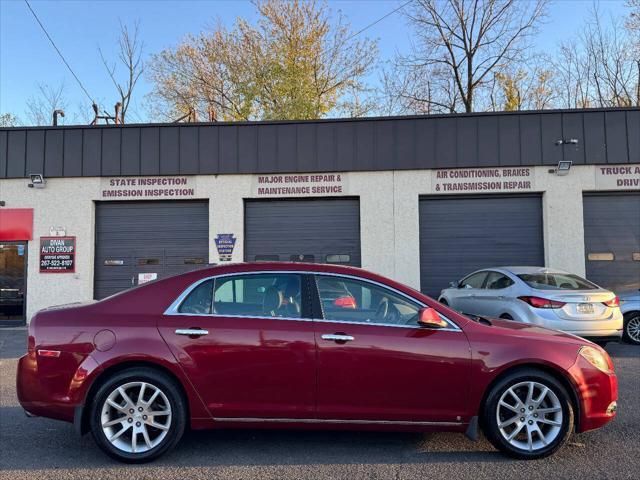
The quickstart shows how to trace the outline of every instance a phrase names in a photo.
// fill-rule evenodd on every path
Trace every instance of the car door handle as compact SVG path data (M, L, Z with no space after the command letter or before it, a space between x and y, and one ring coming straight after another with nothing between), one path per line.
M177 335L194 336L199 336L208 335L209 331L207 330L195 328L192 328L188 329L176 329L175 332Z
M323 340L339 342L344 342L353 341L354 337L349 335L341 334L323 334L321 337Z

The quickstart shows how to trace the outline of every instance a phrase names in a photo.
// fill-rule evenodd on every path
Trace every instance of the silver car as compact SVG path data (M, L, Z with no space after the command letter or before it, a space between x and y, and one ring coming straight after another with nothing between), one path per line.
M617 341L621 338L623 329L623 316L619 307L618 297L612 292L604 289L578 276L563 271L539 267L499 267L480 270L472 273L458 282L452 282L451 287L441 291L439 301L463 313L480 316L508 319L564 331L601 343L609 341Z
M624 327L623 338L626 342L638 345L640 345L640 290L624 292L619 293L620 303L620 307L624 317Z

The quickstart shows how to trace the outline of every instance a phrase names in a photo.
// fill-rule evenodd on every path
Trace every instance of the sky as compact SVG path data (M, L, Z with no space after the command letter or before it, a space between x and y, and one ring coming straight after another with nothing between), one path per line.
M30 0L32 7L91 96L110 110L118 97L97 51L99 45L107 59L116 59L120 18L125 24L139 19L141 36L145 44L145 53L149 55L178 44L185 35L199 32L218 21L230 27L239 16L251 21L256 18L254 7L246 0L138 0L134 1L116 0L89 1L85 0ZM0 0L0 113L10 112L25 122L28 118L25 102L36 93L40 83L56 86L63 84L69 110L76 110L88 100L45 36L23 0ZM593 0L557 0L549 7L549 15L537 38L535 47L540 51L552 51L559 42L577 33L592 4ZM410 32L402 15L395 13L361 34L378 41L381 61L390 59L396 51L405 52L410 48ZM351 23L353 31L357 31L383 16L403 3L399 0L329 0L329 6L334 11L340 10ZM129 122L153 121L144 106L144 97L153 87L145 77L137 86ZM601 0L599 4L603 12L619 16L624 10L624 0ZM378 80L376 75L369 79L374 83Z

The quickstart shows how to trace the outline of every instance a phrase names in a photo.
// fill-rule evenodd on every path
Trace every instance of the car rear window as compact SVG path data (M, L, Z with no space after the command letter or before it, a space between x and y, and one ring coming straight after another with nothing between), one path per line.
M535 273L531 274L522 274L516 275L528 285L533 288L543 290L591 290L598 289L598 286L576 275L570 274L546 273Z

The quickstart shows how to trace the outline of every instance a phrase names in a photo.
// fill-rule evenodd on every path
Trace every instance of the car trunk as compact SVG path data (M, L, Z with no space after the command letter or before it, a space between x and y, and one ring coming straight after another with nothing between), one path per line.
M615 296L613 293L605 290L565 290L563 291L556 291L551 294L547 290L541 296L548 299L565 303L564 307L554 309L554 311L559 318L565 320L574 320L579 321L598 320L608 317L611 313L612 308L603 303L612 300Z

